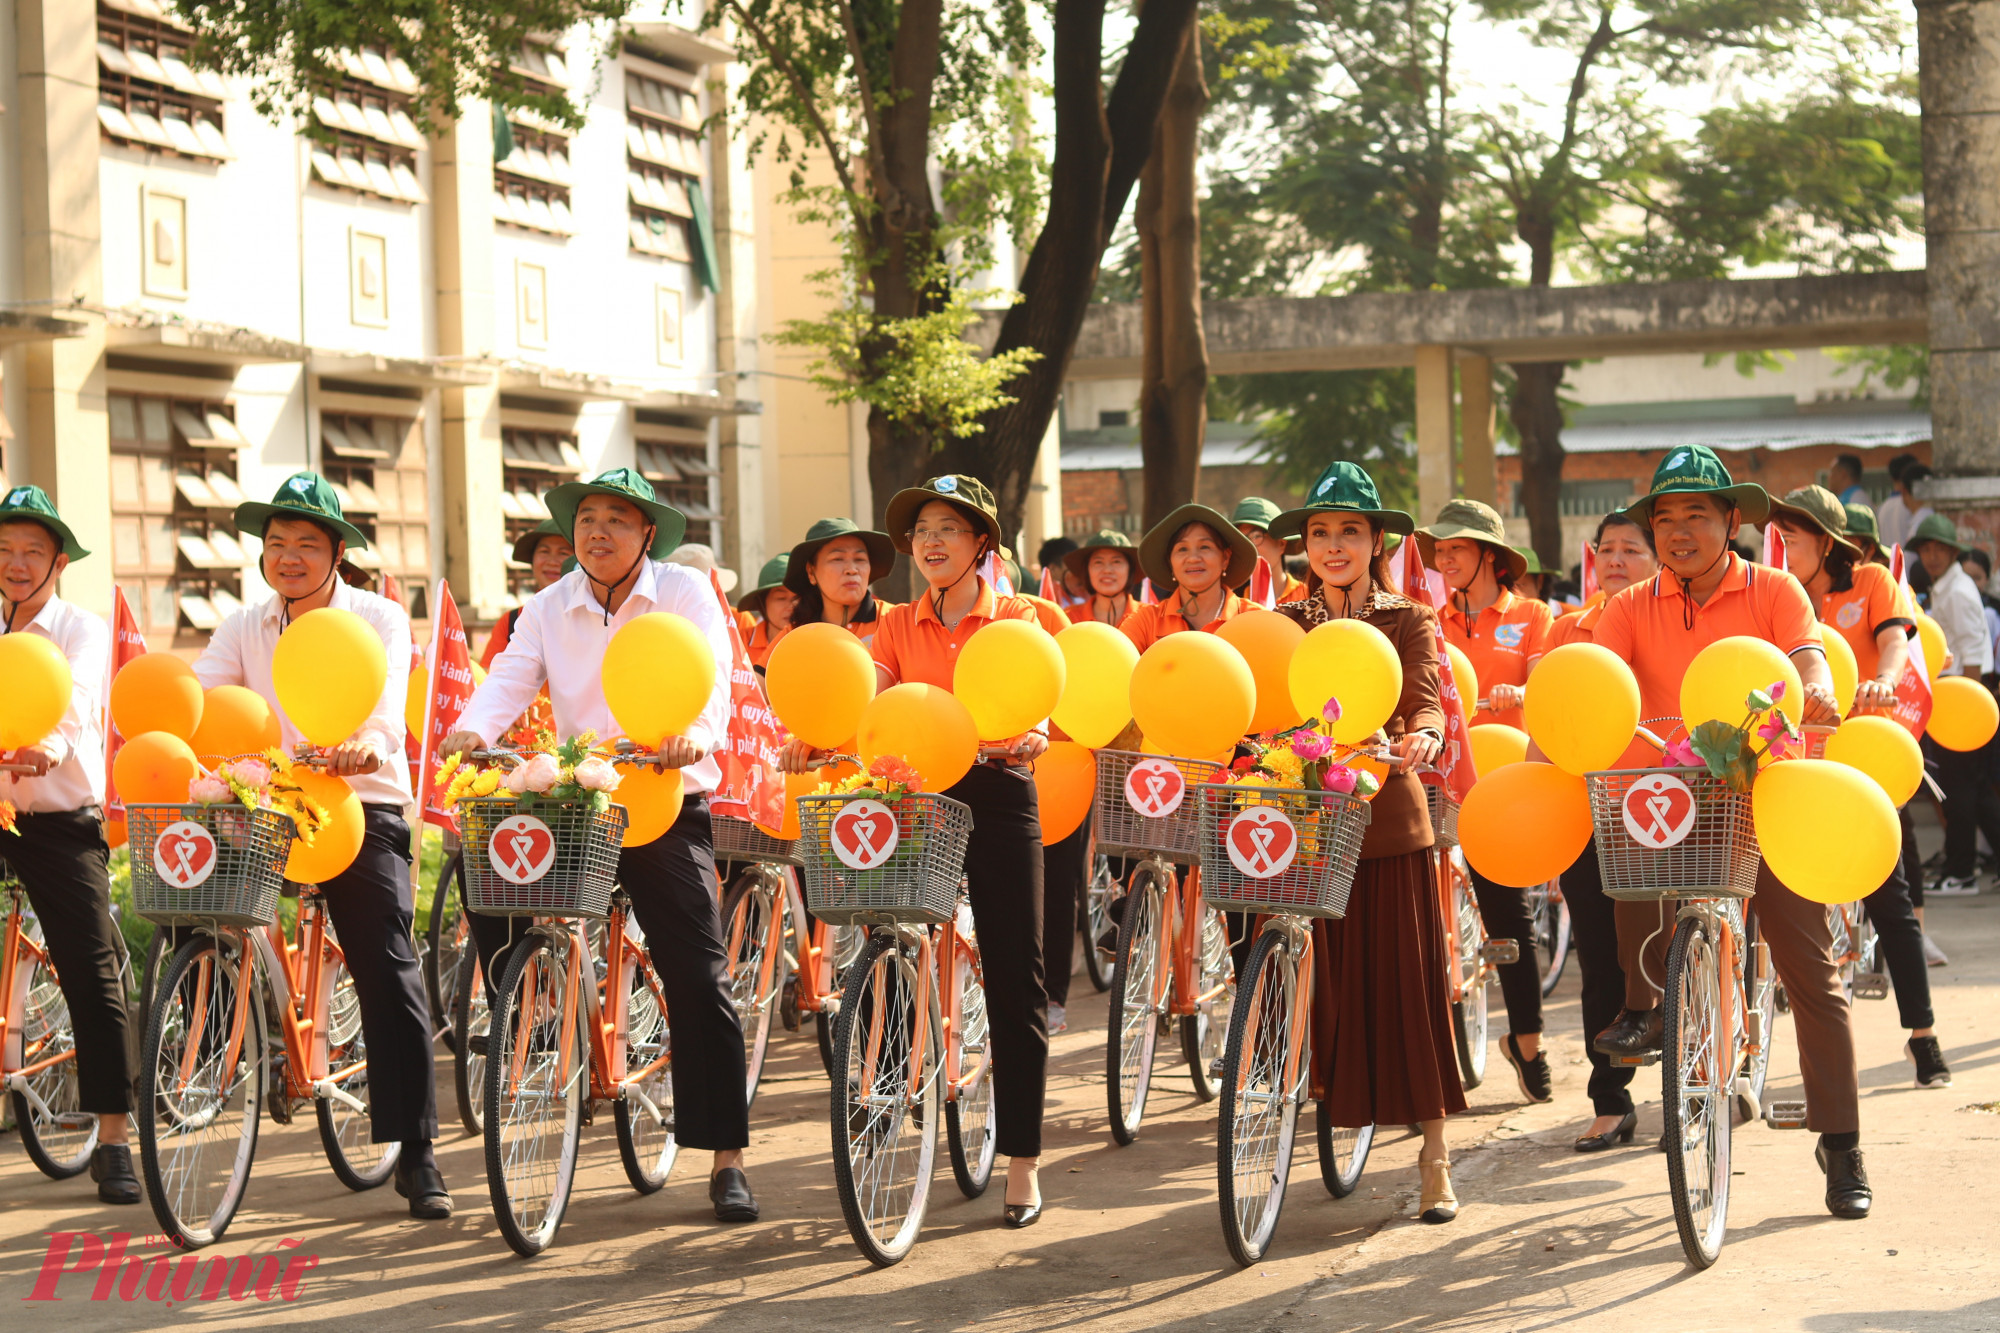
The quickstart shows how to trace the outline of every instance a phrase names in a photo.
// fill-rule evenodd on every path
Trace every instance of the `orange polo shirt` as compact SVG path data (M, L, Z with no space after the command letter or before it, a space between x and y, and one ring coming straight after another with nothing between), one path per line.
M878 598L875 602L877 615L875 619L867 622L851 622L845 627L865 643L873 639L887 613L895 608L898 604L888 603Z
M1449 599L1439 618L1447 641L1461 649L1471 661L1483 694L1496 684L1524 686L1531 667L1548 650L1554 617L1546 602L1523 597L1503 588L1495 602L1468 622L1456 598ZM1480 709L1473 714L1472 725L1503 724L1523 728L1523 710L1515 708L1503 710Z
M768 620L758 620L745 640L746 652L753 666L760 669L765 666L772 651L788 631L778 631L774 636Z
M1119 627L1142 653L1160 639L1172 634L1198 628L1213 634L1221 624L1248 610L1256 609L1254 604L1232 592L1226 593L1218 617L1207 626L1191 626L1177 610L1178 596L1156 604L1136 603Z
M1602 613L1604 604L1601 600L1584 609L1568 613L1556 619L1551 629L1547 647L1548 652L1570 643L1590 643L1594 641L1595 630Z
M1037 621L1046 632L1054 637L1073 622L1069 614L1056 602L1031 594L1017 594L1019 599L1028 602L1035 609Z
M1879 667L1880 649L1876 638L1881 629L1893 626L1914 630L1915 622L1900 606L1900 589L1887 568L1870 563L1854 566L1852 585L1847 591L1826 593L1817 606L1819 619L1836 630L1852 647L1862 681L1873 680Z
M913 603L896 606L881 616L870 646L874 660L890 674L895 683L924 683L951 690L957 655L966 641L980 628L994 620L1024 620L1041 624L1038 610L1029 600L1016 596L997 596L982 577L974 606L955 628L947 630L933 610L933 598L926 594Z
M1066 608L1067 614L1072 623L1084 623L1094 619L1093 609L1094 599L1087 599L1079 603L1072 604ZM1134 608L1140 605L1135 596L1128 595L1126 599L1128 606L1127 615ZM1124 617L1121 617L1117 625L1122 625Z
M1641 688L1641 719L1678 719L1680 685L1690 663L1703 647L1731 636L1750 636L1770 642L1788 655L1802 648L1823 648L1808 596L1796 577L1766 566L1749 564L1733 553L1720 585L1705 605L1694 608L1692 630L1685 627L1686 606L1679 580L1666 570L1608 600L1596 628L1594 640L1630 664ZM1651 725L1652 730L1665 737L1666 726Z
M1307 595L1307 588L1305 583L1287 573L1285 577L1285 584L1276 599L1279 604L1303 600Z

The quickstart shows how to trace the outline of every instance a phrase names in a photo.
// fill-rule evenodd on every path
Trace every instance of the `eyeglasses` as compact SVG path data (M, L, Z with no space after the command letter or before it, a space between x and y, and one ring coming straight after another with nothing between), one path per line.
M972 535L972 529L962 526L948 524L935 528L920 527L911 530L904 535L913 544L927 544L933 542L948 543Z

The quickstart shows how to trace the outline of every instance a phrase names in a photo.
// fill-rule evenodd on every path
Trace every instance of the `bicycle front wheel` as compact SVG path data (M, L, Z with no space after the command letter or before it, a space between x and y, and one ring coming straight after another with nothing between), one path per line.
M461 852L448 857L440 871L423 940L422 971L434 1029L442 1026L444 1039L452 1050L457 1051L458 1033L450 1024L454 1014L461 959L471 948L469 926L463 911L463 865Z
M640 1194L651 1194L663 1187L677 1155L671 1070L671 1045L667 1010L661 985L644 951L636 951L635 964L626 997L627 1029L626 1068L620 1072L623 1088L613 1110L621 1158L629 1182Z
M1103 948L1099 942L1106 934L1114 932L1117 925L1110 916L1110 905L1120 894L1119 882L1112 872L1109 856L1093 855L1092 870L1079 911L1085 969L1092 984L1101 994L1111 986L1116 957L1115 949Z
M1194 1012L1180 1020L1180 1041L1197 1099L1204 1102L1215 1099L1221 1056L1235 991L1234 967L1226 917L1220 910L1201 906L1199 934L1194 953L1195 972L1192 989L1197 998Z
M400 1155L400 1142L379 1143L371 1132L367 1056L359 997L352 977L342 960L330 969L327 1020L329 1091L315 1093L316 1115L323 1147L336 1177L352 1191L374 1189L388 1180Z
M1135 1140L1143 1118L1157 1048L1161 1009L1157 998L1164 988L1159 973L1164 887L1153 870L1140 869L1126 898L1110 992L1106 1055L1107 1103L1113 1137L1122 1146Z
M54 970L46 958L36 957L29 973L21 1030L27 1061L45 1066L37 1073L25 1077L27 1088L11 1093L13 1115L24 1147L35 1166L51 1179L71 1179L86 1169L98 1141L98 1116L81 1111L74 1034L67 1005Z
M1276 1230L1287 1186L1300 1102L1307 1075L1305 1058L1294 1062L1292 1036L1310 1018L1297 959L1282 931L1264 932L1254 946L1239 984L1238 1002L1232 1014L1225 1051L1218 1122L1218 1196L1225 1242L1234 1260L1247 1267L1263 1257Z
M1345 1198L1354 1191L1363 1172L1372 1144L1375 1128L1372 1124L1358 1129L1333 1125L1325 1102L1318 1104L1316 1119L1319 1159L1323 1183L1334 1198Z
M557 944L541 933L532 933L511 948L494 1003L488 1041L484 1130L487 1179L497 1222L510 1247L526 1258L539 1253L551 1242L563 1219L573 1182L582 1107L588 1076L588 1047L569 983L569 941Z
M1541 993L1545 998L1553 994L1564 972L1571 948L1572 930L1570 913L1556 882L1552 881L1530 891L1533 916L1533 929L1541 980Z
M1451 868L1453 887L1453 908L1457 925L1458 955L1454 962L1458 976L1466 981L1461 999L1453 1003L1454 1034L1463 1087L1468 1091L1480 1085L1486 1070L1489 1052L1489 1013L1487 989L1481 955L1486 936L1468 875L1455 866ZM1459 856L1457 848L1450 855Z
M754 1103L769 1042L778 998L789 970L781 940L773 940L775 914L783 905L752 869L741 875L730 889L722 908L724 938L729 951L732 997L744 1035L746 1071L746 1105Z
M956 1183L967 1199L981 1197L990 1182L996 1151L996 1137L993 1119L993 1083L987 1003L975 948L962 939L958 942L950 974L957 999L958 1086L946 1104L946 1125L949 1150Z
M466 949L458 961L458 975L453 985L452 1040L455 1094L461 1121L467 1135L483 1135L486 1053L491 1018L486 985L477 949Z
M138 1100L139 1147L147 1199L168 1240L181 1249L199 1248L222 1238L239 1207L249 1180L257 1140L265 1074L265 1020L250 960L240 954L224 951L215 937L202 932L182 944L159 974L140 1057Z
M1733 1116L1729 1098L1732 1042L1722 1003L1718 950L1708 927L1698 920L1680 921L1669 948L1666 975L1663 1075L1664 1142L1674 1214L1684 1251L1693 1268L1706 1269L1716 1260L1724 1239L1730 1179L1730 1145Z
M836 1189L851 1236L868 1260L883 1268L899 1262L914 1247L926 1211L935 1163L938 1123L942 1109L942 1042L935 996L929 1004L927 1036L919 1033L920 981L914 961L889 931L873 936L849 973L836 1040L830 1107Z

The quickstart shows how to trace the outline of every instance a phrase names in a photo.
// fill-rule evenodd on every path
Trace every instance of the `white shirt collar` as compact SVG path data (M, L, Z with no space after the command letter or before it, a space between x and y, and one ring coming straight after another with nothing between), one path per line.
M563 582L568 584L563 603L564 614L571 614L582 611L601 618L606 610L599 600L597 588L580 566L564 577ZM621 603L620 612L633 601L642 601L649 606L657 605L659 598L659 572L664 564L648 556L642 560L632 589L625 602Z
M334 587L328 603L329 607L350 610L354 609L354 591L336 571L334 578ZM273 591L271 595L258 609L259 618L268 623L274 623L282 618L285 600L283 596Z
M52 594L37 613L34 618L14 631L18 633L29 628L40 627L47 635L54 636L56 618L62 614L60 596Z

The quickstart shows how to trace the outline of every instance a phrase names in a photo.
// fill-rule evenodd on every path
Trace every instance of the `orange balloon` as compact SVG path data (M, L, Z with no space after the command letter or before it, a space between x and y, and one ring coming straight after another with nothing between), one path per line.
M113 816L105 820L104 829L107 846L113 850L126 845L129 839L128 824L123 816Z
M661 838L677 820L684 802L683 770L675 769L658 772L649 767L624 767L620 770L620 783L612 795L613 801L626 809L627 823L621 845L626 848L646 845Z
M823 749L854 733L862 710L876 692L876 671L867 647L851 632L828 622L800 625L783 636L766 662L765 691L780 722L796 737Z
M1468 736L1476 769L1482 779L1489 773L1505 766L1525 762L1529 736L1519 729L1502 724L1492 723L1469 728Z
M113 678L110 693L110 707L113 720L121 734L130 737L149 732L165 732L186 742L193 736L203 717L204 689L188 663L168 652L148 652L127 663Z
M328 819L309 846L296 838L291 843L285 878L300 884L325 884L351 867L361 848L366 827L360 799L344 777L301 767L291 770L291 780L328 812Z
M1465 798L1459 816L1459 835L1467 860L1482 875L1504 886L1527 888L1554 878L1574 863L1592 837L1592 821L1585 781L1547 763L1515 763L1484 773Z
M221 685L209 690L205 697L200 724L188 740L196 755L211 766L215 760L260 753L281 746L281 729L276 713L264 698L245 686Z
M1217 635L1237 648L1249 664L1256 683L1256 703L1249 729L1251 734L1263 734L1296 726L1302 719L1290 695L1288 671L1292 655L1306 631L1290 618L1272 611L1259 609L1244 612L1224 623Z
M976 759L979 739L972 714L961 701L944 688L923 684L901 684L880 693L863 709L857 734L860 755L865 764L884 754L900 756L922 776L925 791L943 792L964 777Z
M165 732L151 731L131 737L121 747L113 763L113 779L120 798L126 804L159 804L186 805L189 800L189 785L202 771L195 753L185 740Z
M785 794L783 820L780 826L756 825L759 829L768 835L781 840L795 840L800 834L799 797L812 794L820 785L836 782L861 770L851 760L834 765L828 765L806 773L785 775ZM852 740L840 748L842 752L850 752L853 746Z
M1080 828L1091 807L1095 791L1096 769L1094 752L1070 740L1051 743L1048 750L1036 763L1034 773L1041 818L1042 840L1045 846L1059 842Z

